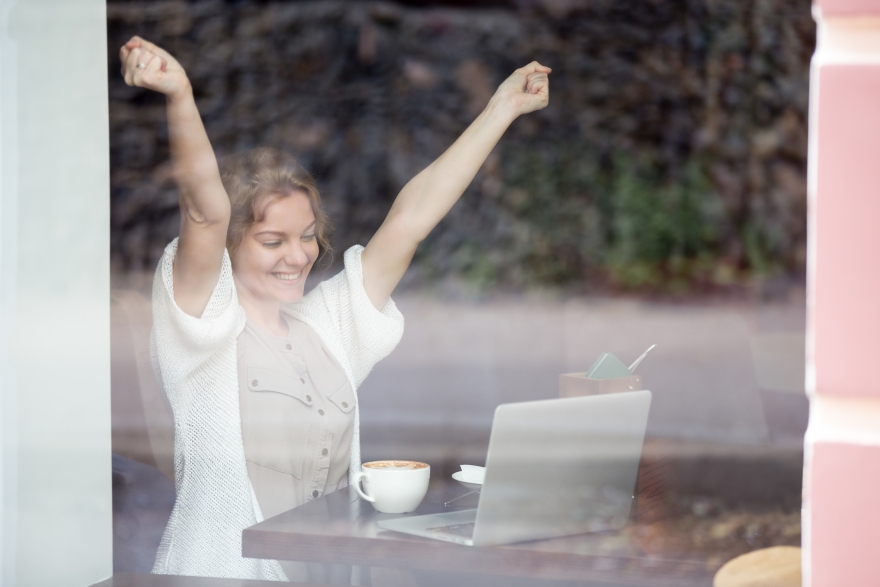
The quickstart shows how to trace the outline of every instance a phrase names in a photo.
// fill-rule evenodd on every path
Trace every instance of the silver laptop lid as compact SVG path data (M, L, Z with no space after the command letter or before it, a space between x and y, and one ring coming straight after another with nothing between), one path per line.
M486 475L480 496L473 539L474 545L482 546L569 535L622 527L628 520L651 400L649 390L594 396L505 404L496 408L487 456Z

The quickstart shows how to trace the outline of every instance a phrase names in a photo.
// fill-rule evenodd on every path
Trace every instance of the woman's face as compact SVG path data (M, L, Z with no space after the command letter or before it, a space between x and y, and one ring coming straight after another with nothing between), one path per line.
M307 275L319 254L319 247L315 233L315 218L308 196L299 190L271 203L265 208L262 219L251 226L244 236L240 245L232 256L233 268L238 287L246 289L246 295L258 301L275 301L283 303L292 303L302 298Z

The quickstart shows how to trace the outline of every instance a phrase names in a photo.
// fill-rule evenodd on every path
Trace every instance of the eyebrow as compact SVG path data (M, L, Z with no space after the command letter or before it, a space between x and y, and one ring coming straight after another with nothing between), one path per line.
M280 231L276 231L266 230L255 234L254 236L271 235L282 237L286 237L287 233ZM314 221L309 225L307 226L304 232L315 227L316 225L316 221Z

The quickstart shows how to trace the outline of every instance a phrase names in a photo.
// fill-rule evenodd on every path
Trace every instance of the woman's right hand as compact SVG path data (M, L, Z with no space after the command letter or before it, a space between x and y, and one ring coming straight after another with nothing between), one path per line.
M166 95L170 155L175 177L179 186L181 217L180 237L173 267L174 298L180 308L191 316L200 317L207 305L220 275L225 252L226 237L230 214L230 204L222 182L215 155L198 111L189 81L183 68L168 52L145 40L135 36L120 49L122 71L126 84L156 91Z
M121 72L127 85L141 87L162 93L169 97L174 97L189 89L189 81L184 70L174 57L164 50L154 44L135 36L120 48L120 57L122 64Z

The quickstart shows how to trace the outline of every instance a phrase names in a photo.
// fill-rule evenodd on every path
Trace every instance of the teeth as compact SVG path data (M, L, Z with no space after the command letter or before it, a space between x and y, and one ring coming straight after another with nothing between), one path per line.
M292 274L275 273L272 275L274 275L280 279L285 280L291 281L296 279L299 278L301 271L300 273Z

